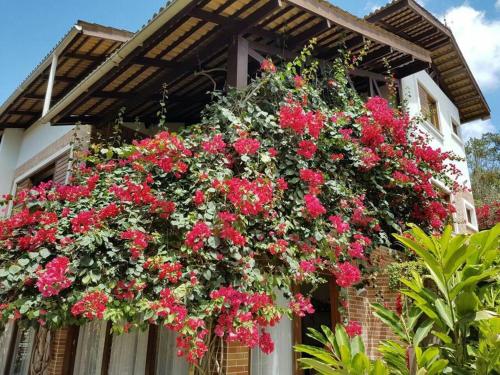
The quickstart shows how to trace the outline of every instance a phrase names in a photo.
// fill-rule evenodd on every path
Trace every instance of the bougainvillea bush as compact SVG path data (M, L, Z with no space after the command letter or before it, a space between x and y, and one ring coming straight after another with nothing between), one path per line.
M68 324L81 324L96 319L110 320L117 332L149 324L162 324L178 333L178 349L189 361L198 362L212 346L216 337L272 352L274 345L267 330L285 314L303 315L315 311L307 295L294 294L292 286L304 283L315 285L324 281L324 274L332 274L341 288L362 284L370 267L370 252L374 247L388 243L388 233L400 230L410 220L424 227L439 229L448 218L449 208L431 182L433 177L454 188L448 172L453 170L448 154L430 148L414 129L415 125L407 116L390 107L385 99L374 97L365 102L348 86L344 64L338 60L331 69L318 70L307 49L298 59L278 70L268 59L262 64L262 73L246 89L218 95L204 111L201 122L178 135L164 131L154 137L119 146L101 144L93 146L82 161L74 163L73 179L69 185L43 184L16 196L14 215L0 223L0 250L1 314L3 321L14 318L52 327ZM279 307L275 302L277 293L283 293L291 303Z

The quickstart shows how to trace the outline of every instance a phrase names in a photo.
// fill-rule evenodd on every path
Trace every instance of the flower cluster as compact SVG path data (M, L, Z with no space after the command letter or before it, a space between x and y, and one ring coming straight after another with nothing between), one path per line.
M83 316L87 319L92 320L97 319L101 320L104 316L104 312L106 311L106 306L108 301L108 297L105 293L98 291L94 291L86 294L77 302L72 306L71 310L71 314L75 316Z
M47 264L44 270L38 272L38 280L36 284L37 287L43 297L49 297L58 295L61 290L71 287L72 281L67 276L70 260L66 257L60 256L47 263Z

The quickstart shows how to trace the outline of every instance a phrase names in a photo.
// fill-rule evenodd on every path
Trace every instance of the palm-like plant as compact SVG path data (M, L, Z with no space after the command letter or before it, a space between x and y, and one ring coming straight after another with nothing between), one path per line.
M322 332L309 328L308 336L317 341L322 346L320 347L305 345L298 345L294 347L296 351L309 355L309 357L303 357L298 359L302 369L312 369L322 375L385 375L389 374L388 370L384 362L379 359L374 361L369 359L365 352L364 342L360 336L349 338L343 326L337 324L334 334L329 327L322 326Z
M470 235L452 235L452 229L449 225L440 237L427 235L419 228L414 225L408 235L395 235L397 239L421 259L429 274L423 277L412 271L412 277L400 279L406 287L402 292L426 319L418 319L418 314L409 319L409 327L395 325L395 317L382 310L379 306L375 306L375 312L399 334L408 344L417 337L418 343L412 342L415 347L430 331L442 344L444 356L448 359L451 368L456 374L490 373L488 369L483 372L478 368L475 359L481 349L477 337L483 337L481 326L494 324L489 320L498 319L497 311L485 308L478 297L479 284L492 284L498 287L497 275L498 271L500 224L490 230ZM494 347L500 346L499 332L497 332ZM414 332L413 339L404 329Z

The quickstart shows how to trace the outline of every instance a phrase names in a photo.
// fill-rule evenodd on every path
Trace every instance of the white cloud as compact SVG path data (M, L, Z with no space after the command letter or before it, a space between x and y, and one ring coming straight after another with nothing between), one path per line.
M493 89L500 86L500 19L496 19L492 20L486 19L485 12L477 10L466 4L448 9L442 19L445 19L447 24L451 29L474 75L483 89ZM500 1L497 0L497 5Z
M495 7L500 9L500 0L496 0Z
M464 124L461 128L462 138L466 141L471 138L480 138L482 134L490 132L496 132L496 129L491 120L477 120L472 122Z

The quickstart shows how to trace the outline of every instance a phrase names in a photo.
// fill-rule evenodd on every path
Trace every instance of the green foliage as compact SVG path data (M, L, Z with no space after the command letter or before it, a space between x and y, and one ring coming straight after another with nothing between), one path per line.
M401 275L406 275L416 272L421 275L425 272L425 268L422 262L416 261L407 261L405 262L398 262L392 263L387 266L387 273L389 277L389 288L392 290L399 290L402 285L400 281Z
M428 369L445 367L458 374L489 374L499 370L499 350L500 350L498 273L500 224L492 229L471 235L459 235L453 236L451 227L447 227L441 236L429 236L416 226L404 235L394 236L403 244L414 252L427 268L428 274L423 276L413 270L411 278L401 278L401 282L407 287L401 291L409 299L404 314L400 316L379 305L373 305L374 313L394 331L408 347L414 347L418 365L431 365ZM407 352L402 345L392 342L384 342L380 349L390 367L405 375L404 361ZM428 347L421 349L422 343L431 341L427 336L434 336L440 343L440 348ZM439 356L447 362L447 366L440 360L428 361Z
M325 375L338 375L342 374L347 375L384 375L389 374L387 367L381 360L370 360L366 354L364 344L362 338L358 335L351 338L347 335L345 328L341 325L337 325L334 333L327 326L322 326L322 332L309 328L308 336L312 338L319 343L323 347L318 347L306 345L299 345L295 346L295 351L308 355L298 359L302 369L314 369L318 374Z
M472 188L477 206L485 204L490 204L500 201L500 134L496 133L487 133L478 138L473 138L468 141L466 145L466 151L468 166L470 170Z

